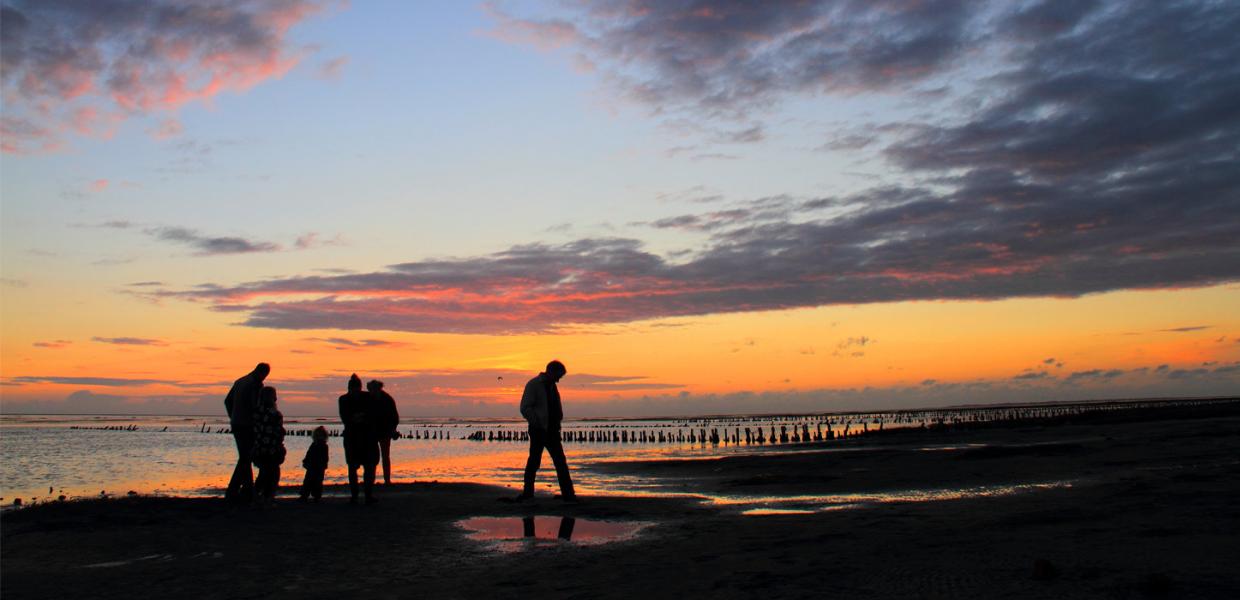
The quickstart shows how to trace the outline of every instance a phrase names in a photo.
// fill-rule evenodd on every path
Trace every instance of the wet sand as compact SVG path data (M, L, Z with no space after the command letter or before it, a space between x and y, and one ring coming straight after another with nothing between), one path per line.
M871 597L884 598L1240 598L1240 403L1232 402L1190 409L1150 409L1037 423L1013 423L887 433L816 446L803 444L797 453L762 453L718 459L610 463L603 469L672 481L680 497L592 496L571 507L545 496L528 505L499 502L514 490L477 485L418 483L384 489L378 506L351 506L339 498L305 506L290 498L271 510L229 509L221 500L141 497L36 506L2 515L0 593L6 598L87 597L105 598L406 597L727 598ZM568 515L584 521L652 523L633 536L614 543L490 542L469 539L456 522L473 517L530 517L541 523ZM753 510L787 514L746 515Z

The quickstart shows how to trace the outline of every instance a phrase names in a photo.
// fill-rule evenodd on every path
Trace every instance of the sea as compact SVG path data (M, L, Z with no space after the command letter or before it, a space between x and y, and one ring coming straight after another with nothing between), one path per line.
M237 459L225 416L2 415L0 424L0 505L10 509L21 498L20 505L95 497L117 497L136 494L199 497L221 496ZM678 494L680 482L628 474L633 471L604 468L610 461L702 459L757 453L846 450L850 445L836 442L890 429L1041 416L1138 406L1139 401L1042 405L973 407L888 412L747 416L704 416L650 419L588 419L563 423L568 438L564 444L577 489L584 494ZM527 426L522 420L463 418L404 419L398 430L402 436L391 443L393 482L471 482L504 486L519 491L529 445L520 438ZM310 432L320 425L332 432L327 484L347 482L338 416L285 417L287 457L280 482L285 494L295 495L305 473L300 462L311 442ZM558 492L550 457L544 456L538 489Z

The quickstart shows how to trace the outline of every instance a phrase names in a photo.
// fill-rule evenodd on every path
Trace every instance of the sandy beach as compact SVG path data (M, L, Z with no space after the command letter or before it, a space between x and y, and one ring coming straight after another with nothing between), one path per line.
M1240 432L1240 401L1193 408L1139 410L1047 421L892 432L785 452L713 459L615 462L604 467L634 476L682 479L682 496L593 496L569 507L546 495L527 505L502 502L514 489L465 484L412 483L385 489L377 506L359 507L333 497L318 505L297 503L292 496L271 509L231 509L218 499L148 497L79 501L33 507L3 514L2 591L5 598L330 597L357 594L378 598L554 597L577 598L685 597L1068 598L1232 598L1240 596ZM532 516L543 530L574 517L579 535L574 541L521 540L521 518ZM472 539L461 520L493 516L514 524L506 542ZM592 539L605 523L640 524L636 533L611 541Z

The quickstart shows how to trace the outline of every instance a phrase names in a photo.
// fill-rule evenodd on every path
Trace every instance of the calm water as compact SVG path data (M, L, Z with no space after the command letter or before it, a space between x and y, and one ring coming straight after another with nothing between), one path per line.
M232 435L216 432L229 426L225 417L0 415L0 505L11 506L14 499L48 501L62 494L70 498L124 495L131 490L139 493L196 496L220 495L236 462ZM687 419L566 421L563 428L587 440L565 442L575 481L582 493L639 494L674 494L686 491L680 482L611 473L593 467L607 461L640 459L703 458L755 452L794 452L802 448L798 436L855 435L881 428L914 427L929 423L1063 415L1063 413L1130 408L1137 402L1016 408L998 407L890 413L749 417L718 417ZM492 437L518 435L526 426L519 420L433 419L403 422L399 431L411 437L392 441L394 481L466 481L519 487L528 447L521 441L486 441ZM294 493L305 473L300 464L311 438L290 434L285 443L288 453L281 482L285 493ZM346 482L340 437L331 437L327 483ZM305 432L319 425L339 427L336 417L289 417L285 428ZM805 501L764 508L786 510L821 510L821 506L855 503L857 498L833 498L826 501ZM558 491L549 457L544 457L538 488ZM745 428L762 431L766 443L746 443ZM786 428L788 442L771 445L770 436ZM712 430L718 430L718 442L711 437Z
M0 415L0 498L0 504L10 505L14 498L49 500L63 494L69 497L123 495L132 490L142 494L217 495L226 484L236 457L231 435L218 432L229 426L226 417ZM582 492L636 493L675 492L674 486L664 482L592 471L592 465L611 460L707 457L796 447L790 436L808 431L814 436L830 423L834 434L877 429L880 416L853 417L808 417L566 421L563 429L608 441L568 441L565 445ZM527 451L526 442L488 439L497 436L518 436L526 427L522 420L433 419L402 423L399 431L408 437L392 441L394 481L469 481L518 487ZM308 436L289 435L285 443L288 453L281 480L283 486L297 486L305 473L299 464L311 441ZM343 449L340 437L331 437L327 483L344 483ZM305 432L321 424L330 429L340 426L335 417L289 417L285 428ZM787 427L790 441L782 446L755 443L759 426L765 439ZM554 489L555 483L549 457L544 457L544 468L540 473L539 488ZM745 445L744 427L752 429L755 441ZM897 423L887 416L887 427L921 423ZM718 430L719 442L710 439L711 430Z

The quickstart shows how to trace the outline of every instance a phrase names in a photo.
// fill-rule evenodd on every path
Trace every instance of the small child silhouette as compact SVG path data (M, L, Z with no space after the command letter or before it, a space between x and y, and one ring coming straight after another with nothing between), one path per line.
M322 426L318 426L313 433L313 441L308 449L301 465L307 470L300 494L300 500L305 502L311 495L316 503L321 500L324 476L329 460L329 451L327 443L327 430Z

